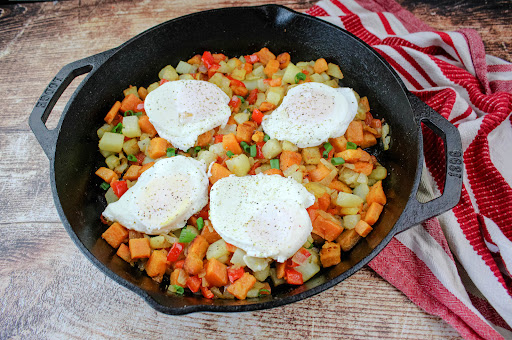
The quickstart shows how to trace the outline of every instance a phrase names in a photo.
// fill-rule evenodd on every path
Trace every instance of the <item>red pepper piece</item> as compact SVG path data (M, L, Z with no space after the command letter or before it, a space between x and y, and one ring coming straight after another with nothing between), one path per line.
M290 259L289 258L286 262L286 267L289 268L297 267L300 265L294 262Z
M128 190L127 183L126 181L113 181L111 184L111 186L114 192L119 198Z
M139 104L138 104L136 108L137 112L145 112L144 106L144 102Z
M262 120L264 116L264 115L260 110L256 109L254 109L252 115L252 120L257 123L260 124L261 124Z
M207 204L201 211L194 215L196 218L202 217L204 221L205 220L209 218L209 212L208 214L209 208L209 204Z
M174 264L174 269L178 269L176 268L182 269L184 265L185 260L178 260L180 261L176 261Z
M202 287L201 285L201 292L204 297L208 299L212 299L214 298L214 294L206 287Z
M300 265L304 263L311 255L311 253L304 248L300 248L294 255L291 259L294 262Z
M179 256L183 250L185 246L185 244L176 242L177 243L174 243L167 256L167 262L174 262L178 260Z
M257 88L252 90L246 100L247 100L250 105L254 104L255 103L257 99L258 90Z
M228 75L226 75L227 78L231 80L230 85L233 86L237 86L246 87L244 83L243 82L232 77Z
M262 148L264 144L265 146L265 142L258 142L257 144L256 142L257 149L257 153L256 158L260 159L264 159L265 158L262 152Z
M371 127L375 129L383 127L382 126L382 121L378 119L372 119L372 121L370 125Z
M288 284L298 285L302 285L303 284L303 280L302 273L301 273L296 270L292 268L286 268L285 271L285 280L286 280Z
M239 279L241 277L242 277L245 271L243 267L233 268L234 267L230 267L227 269L228 277L229 281L232 283Z
M231 99L228 105L234 109L232 110L235 110L239 108L241 104L241 99L237 96L234 95Z
M255 162L253 166L251 168L249 172L249 175L255 175L256 173L255 174L255 169L256 169L262 165L263 164L259 162Z
M254 54L245 56L244 57L247 63L253 64L259 61L259 59L258 55Z
M218 134L220 135L215 135L214 138L214 144L221 143L223 139L223 134Z
M186 281L186 285L191 291L195 293L195 292L199 291L199 289L201 286L202 280L197 276L190 276Z
M367 126L371 126L371 121L372 123L373 118L372 114L369 112L366 113L365 123Z
M163 85L165 83L169 82L169 80L165 79L161 79L160 83L158 84Z
M212 55L209 51L205 51L202 56L202 60L205 66L209 69L215 64L215 61Z
M217 72L220 67L221 66L217 64L213 64L208 70L208 77L211 78L216 72L217 74Z

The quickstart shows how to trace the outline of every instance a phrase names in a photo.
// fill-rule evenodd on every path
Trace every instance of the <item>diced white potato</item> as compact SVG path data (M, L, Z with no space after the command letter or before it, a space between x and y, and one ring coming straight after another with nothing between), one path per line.
M270 139L263 145L262 150L263 156L267 159L271 159L275 157L281 153L282 151L281 143L276 139Z
M339 86L338 80L336 79L330 79L332 80L325 81L324 84L334 88L338 88Z
M236 134L236 130L237 126L236 124L226 124L225 127L219 129L218 134L222 134L223 135L232 133Z
M208 168L210 164L216 161L217 157L217 156L214 152L207 150L200 150L197 156L198 161L199 160L201 160L205 162L207 166Z
M233 254L233 255L230 261L233 265L241 267L245 267L246 265L245 261L244 260L244 256L246 256L246 252L239 248L237 248Z
M295 164L293 164L285 170L284 169L283 173L285 177L289 177L294 173L299 170L299 165Z
M321 184L317 182L310 182L305 184L304 183L304 187L317 198L319 198L323 196L327 191L328 188L324 185Z
M358 207L364 202L362 198L356 195L342 192L338 192L338 197L335 204L343 208L354 208Z
M172 244L162 235L158 235L160 236L152 237L150 239L150 247L153 249L157 249L168 248L172 246Z
M339 209L341 215L355 215L359 213L359 208L357 207L343 207Z
M254 272L263 270L267 267L268 267L270 259L253 257L252 256L244 255L243 259L247 266L248 267Z
M126 155L134 155L138 153L139 153L140 149L138 145L137 139L133 138L123 143L123 150Z
M239 80L241 81L245 79L246 72L247 72L244 68L238 67L231 72L231 77L237 80Z
M241 154L226 160L226 165L231 172L240 177L243 176L247 175L250 170L251 167L250 162L248 158L245 154Z
M246 112L242 112L235 114L233 117L237 124L241 124L249 120L250 116L250 113Z
M124 135L122 134L109 132L105 132L102 138L100 139L99 144L99 148L100 150L109 151L116 153L118 153L122 151L122 149L124 141Z
M295 84L295 76L302 71L299 67L295 66L294 64L290 62L286 68L283 77L282 81L289 84Z
M263 65L259 65L261 66L254 67L253 71L251 72L254 77L263 78L265 77L264 71L264 67Z
M246 88L250 91L254 90L254 89L258 88L260 78L249 79L245 78L247 79L243 81L243 82Z
M220 73L215 73L208 81L220 87L221 87L224 76Z
M260 291L260 290L264 288L266 286L261 282L259 282L257 281L252 288L248 291L247 296L247 298L255 298L259 297Z
M113 152L109 151L100 150L100 152L103 156L104 157L106 158L109 157L109 156L114 154Z
M299 68L303 69L307 67L308 66L310 66L310 62L306 61L301 61L303 62L299 62L295 65Z
M255 174L258 174L266 171L270 169L271 168L270 164L266 163L268 164L264 164L259 167L255 169Z
M305 164L317 164L319 163L322 156L318 147L308 147L303 149L302 150L302 157L304 160Z
M303 183L303 180L304 174L301 170L297 170L299 171L294 172L290 177L297 181L299 183Z
M355 226L359 221L361 219L361 215L357 214L353 214L355 215L349 215L343 216L343 224L344 228L349 229L353 229Z
M223 263L226 263L229 253L226 243L223 239L220 239L209 246L207 250L206 257L208 260L212 258L214 258L218 260Z
M150 140L151 139L148 138L138 141L138 144L140 151L145 152L150 143Z
M165 79L171 81L177 80L179 76L178 75L178 74L172 65L167 65L160 71L158 75L160 79Z
M128 161L125 156L121 157L122 153L120 155L120 164L113 170L118 173L123 173L128 167Z
M253 274L258 281L264 281L270 274L270 267L268 264L265 268L259 271L255 271Z
M141 136L141 131L140 127L138 123L139 118L136 116L128 116L123 118L122 126L123 124L122 133L123 135L130 138L139 137Z
M339 79L343 79L343 75L338 65L331 63L329 63L328 66L327 74L331 76Z
M369 187L366 183L362 183L358 185L353 189L353 194L357 195L358 196L365 201L366 201L366 197L369 192Z
M311 82L316 82L321 83L325 81L325 79L319 74L315 73L311 75L310 78L313 81Z
M298 147L294 144L286 140L282 142L282 150L285 151L290 151L294 152L298 151Z
M272 280L274 286L278 286L282 284L286 283L286 282L284 278L277 278L276 268L271 268L270 271L270 276Z
M237 60L237 58L232 58L228 60L227 65L231 70L231 72L236 68L239 63Z
M112 188L113 187L110 187L105 194L105 198L108 205L109 204L115 202L119 200L119 198L114 192Z
M152 92L154 90L160 86L159 82L155 82L151 84L150 84L147 89L148 93Z
M176 72L179 74L194 73L196 73L198 67L196 66L198 65L192 65L186 62L182 61L180 61L177 66L176 68Z
M318 183L322 184L326 186L327 186L335 179L338 174L338 170L336 169L332 169L330 173L319 182ZM323 160L323 159L324 158L320 159Z
M137 88L136 86L130 86L130 87L124 90L123 89L123 93L125 97L131 94L136 95L134 96L139 97L138 93Z
M282 97L279 93L271 91L270 90L267 94L266 101L275 105L278 106L282 98Z
M308 280L314 276L314 275L320 271L319 258L315 248L311 248L313 249L307 249L311 254L306 261L302 264L293 268L302 274L303 280L304 282Z
M282 78L285 72L285 70L283 69L281 69L277 71L272 75L272 79Z
M105 159L105 163L107 164L108 168L112 170L120 164L120 161L118 157L114 155L111 155Z
M153 159L150 157L146 155L146 156L143 161L142 164L143 165L148 163L155 162L155 159Z
M324 82L329 80L331 79L327 73L326 72L322 72L320 75L322 76L324 80L323 80Z
M216 143L218 144L214 144L209 147L209 151L214 153L217 156L222 157L226 155L226 151L224 148L222 143Z
M270 88L270 85L267 83L262 79L258 79L258 83L257 87L260 91L265 92Z
M256 106L254 107L259 107L266 99L266 97L264 93L258 93L257 95L257 99L254 105Z
M107 132L111 132L114 127L113 125L109 124L104 124L102 127L97 130L97 134L100 139L102 138L104 133Z
M179 80L194 80L195 78L190 74L182 74L179 76Z
M369 179L373 179L379 181L377 180L382 180L386 178L387 176L387 169L380 165L378 165L372 172L369 176Z
M358 177L359 177L359 173L356 172L346 167L351 164L349 164L345 163L343 168L340 170L339 175L339 180L346 183L348 186L353 187L356 185Z

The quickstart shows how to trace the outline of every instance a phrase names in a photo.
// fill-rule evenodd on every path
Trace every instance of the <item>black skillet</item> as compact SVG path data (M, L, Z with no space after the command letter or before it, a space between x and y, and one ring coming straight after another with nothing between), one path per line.
M169 314L182 314L200 311L233 312L256 310L279 306L304 299L331 287L347 278L366 264L383 249L394 235L453 207L459 200L461 189L461 141L457 130L451 124L409 92L392 68L370 47L348 32L322 20L275 5L219 9L192 14L163 23L140 34L119 47L72 63L64 67L50 83L37 103L30 117L30 126L50 161L52 190L57 210L69 235L89 260L112 279L143 297L156 310ZM145 86L157 80L158 71L166 65L173 65L205 50L238 56L252 53L266 46L276 53L289 52L294 62L323 57L340 65L345 77L341 83L368 97L373 111L391 125L392 141L390 150L377 156L390 173L386 183L388 202L373 232L346 255L338 265L322 271L302 286L280 286L274 289L271 297L243 300L208 300L198 296L175 297L165 294L155 282L117 257L114 250L99 237L106 227L98 219L106 204L100 182L93 172L104 162L97 149L98 141L96 131L113 102L121 98L122 92L128 85ZM424 204L417 202L416 195L423 166L423 142L421 122L433 130L444 141L446 158L446 179L443 196ZM74 78L89 72L67 104L56 129L48 130L45 123L57 100Z

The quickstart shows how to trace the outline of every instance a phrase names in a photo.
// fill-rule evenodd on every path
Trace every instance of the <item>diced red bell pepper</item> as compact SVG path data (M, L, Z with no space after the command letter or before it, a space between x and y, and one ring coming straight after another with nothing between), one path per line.
M248 55L244 56L245 59L247 63L253 64L259 61L259 59L258 55L254 54L250 55Z
M234 267L230 267L227 269L228 277L229 281L232 283L239 279L241 277L242 277L245 271L243 267L233 268Z
M140 152L134 156L137 158L137 162L133 162L131 163L136 163L138 165L142 165L142 163L144 160L146 156L145 155L143 152Z
M262 165L263 164L259 162L255 162L253 166L251 168L249 172L249 175L255 175L256 173L255 174L255 169L256 169Z
M185 246L185 244L176 242L177 243L174 243L167 256L167 262L174 262L178 260L179 256L183 250Z
M217 134L219 135L215 135L214 138L214 144L221 143L223 140L223 134Z
M217 74L217 72L220 67L221 66L217 64L213 64L208 70L208 77L211 78L216 72Z
M186 285L191 291L195 293L195 292L199 291L199 289L201 286L202 280L197 276L190 276L186 281Z
M209 204L207 204L202 210L193 216L197 218L202 217L204 221L205 220L209 218L209 212L208 214L209 208Z
M124 140L125 142L131 139L130 137L126 137L125 135Z
M257 99L258 90L257 88L252 90L246 100L247 100L250 105L254 104L255 103Z
M108 225L108 221L102 216L104 215L100 215L100 219L103 224Z
M206 287L202 287L201 285L200 289L201 287L201 292L204 297L208 299L212 299L214 298L214 294Z
M372 121L370 125L371 127L375 129L383 127L382 126L382 121L378 119L372 119Z
M111 184L111 186L116 196L120 198L128 189L126 181L113 181Z
M366 113L365 124L368 126L370 126L373 119L373 117L371 113L369 112Z
M173 266L174 268L175 269L179 269L177 268L181 269L185 266L184 265L185 260L181 260L174 262Z
M304 248L300 248L294 255L291 259L294 262L300 265L304 263L311 255L311 253Z
M303 280L302 273L301 273L296 270L292 268L286 268L285 271L285 280L286 280L288 284L298 285L302 285L303 284Z
M234 95L231 99L229 103L227 104L235 110L239 108L241 104L241 100L238 96Z
M137 112L145 112L144 106L144 102L139 104L138 104L136 108Z
M257 144L256 142L257 152L256 158L260 159L264 159L265 158L262 151L262 148L265 144L265 142L258 142Z
M205 51L202 56L202 60L205 66L209 69L215 64L215 61L212 55L209 51Z
M254 109L252 115L252 120L257 123L260 124L261 124L262 120L264 116L264 115L260 110L256 109Z
M291 257L290 259L289 259L284 263L286 263L286 267L289 268L297 267L300 265L292 261Z
M231 82L230 83L231 86L237 86L246 87L244 83L243 82L232 77L228 75L225 76L229 79L230 79Z
M159 84L159 85L163 85L165 83L169 82L169 80L165 79L161 79L160 83Z

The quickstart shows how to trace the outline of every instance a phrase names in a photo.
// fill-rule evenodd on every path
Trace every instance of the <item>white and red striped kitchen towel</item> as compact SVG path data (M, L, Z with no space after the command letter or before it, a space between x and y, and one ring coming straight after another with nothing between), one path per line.
M400 234L370 263L370 267L405 294L416 304L431 314L438 315L451 325L464 337L470 339L512 339L512 169L512 64L495 57L486 55L483 43L476 31L468 29L452 32L439 32L425 24L392 0L322 0L307 12L344 28L369 44L394 67L409 90L456 126L461 134L465 168L461 200L454 209ZM436 136L424 130L426 170L422 179L421 192L424 197L438 195L444 184L444 170L435 160L444 149Z

